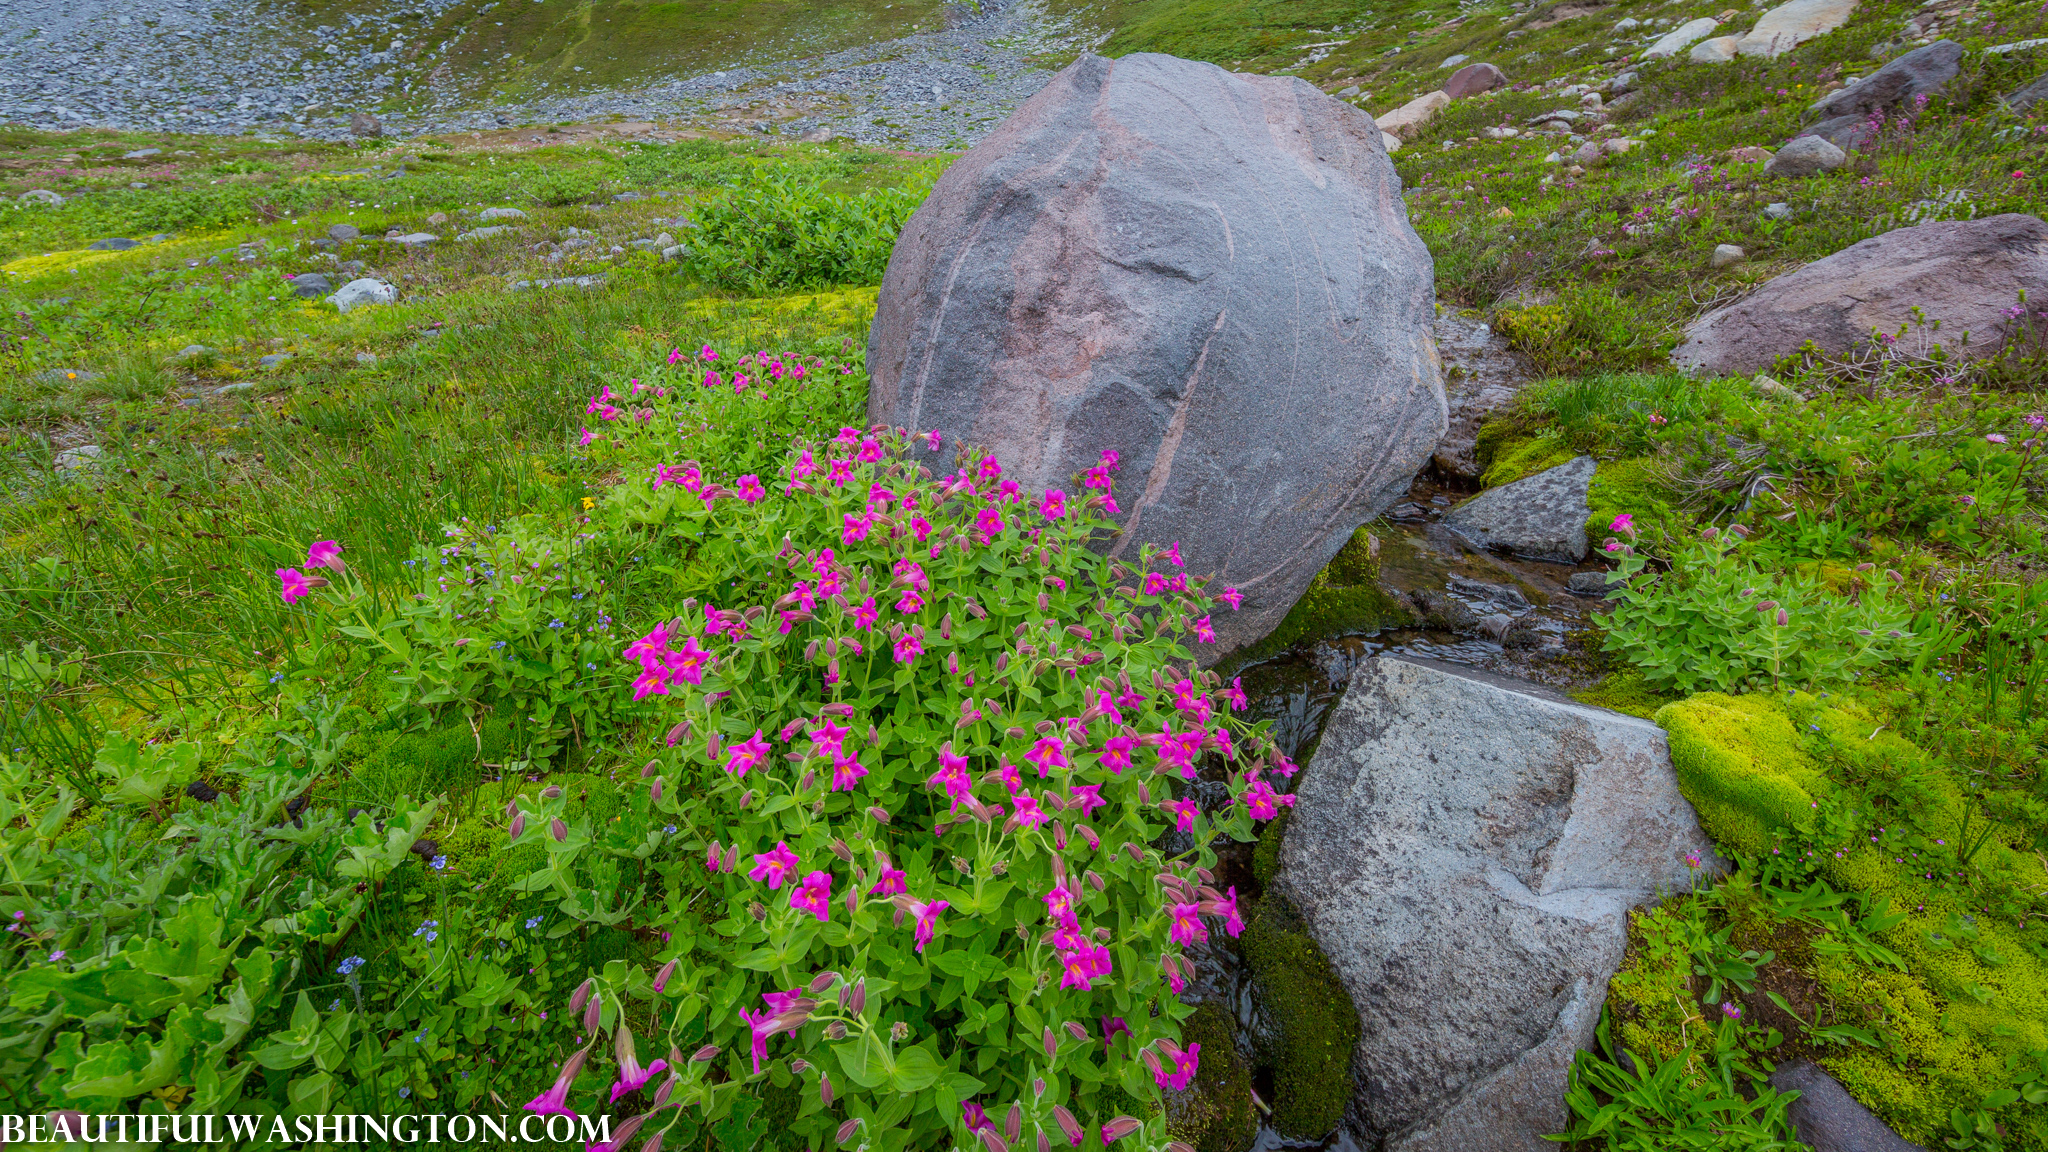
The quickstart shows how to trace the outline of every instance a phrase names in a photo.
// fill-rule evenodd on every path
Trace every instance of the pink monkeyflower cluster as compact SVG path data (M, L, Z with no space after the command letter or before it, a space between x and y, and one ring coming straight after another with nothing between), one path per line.
M295 604L316 589L327 586L328 580L321 576L291 568L281 568L274 571L281 584L280 597L287 605ZM305 563L307 569L330 569L338 574L346 571L346 566L340 558L343 550L338 541L317 541L309 547Z
M651 695L667 695L672 685L680 683L700 686L705 673L711 669L714 659L710 652L699 645L695 637L684 636L680 647L671 649L671 642L682 630L682 620L677 620L659 625L627 646L624 657L638 664L641 671L633 683L634 701L640 701Z

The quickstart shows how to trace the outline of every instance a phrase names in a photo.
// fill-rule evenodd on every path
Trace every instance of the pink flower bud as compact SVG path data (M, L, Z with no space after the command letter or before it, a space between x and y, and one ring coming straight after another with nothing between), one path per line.
M1049 1026L1045 1026L1041 1042L1049 1060L1053 1058L1057 1049L1057 1042L1054 1030Z
M655 777L650 787L649 794L651 803L660 804L663 794L663 781L662 777Z
M855 983L846 1005L848 1011L857 1016L861 1015L864 1011L865 1003L865 983L864 979Z
M814 995L821 994L836 985L840 978L838 973L834 971L826 971L813 978L808 985L808 990Z
M977 1135L982 1145L990 1152L1009 1152L1008 1145L998 1133L991 1127L986 1127L978 1130Z
M1065 1030L1075 1039L1085 1043L1089 1038L1087 1031L1082 1025L1074 1021L1067 1021L1064 1025Z
M524 812L520 812L513 816L509 831L509 839L516 841L524 834L526 823L526 816Z
M707 1044L696 1051L690 1058L689 1063L707 1063L715 1059L720 1052L720 1048L716 1045Z
M888 824L891 818L889 813L880 807L871 807L866 810L868 815L879 823L884 824Z
M1105 1124L1103 1130L1104 1144L1113 1143L1118 1140L1142 1127L1141 1121L1131 1116L1120 1116Z
M653 990L658 994L664 991L667 983L673 976L679 964L679 958L671 960L660 969L653 983Z
M586 1032L595 1033L600 1025L602 1006L601 995L593 993L587 1006L584 1011L583 1022L583 1027Z
M666 743L667 747L674 747L689 737L691 730L691 723L687 719L672 727L667 734Z
M558 817L551 819L550 828L550 836L558 843L566 843L567 831L565 823Z
M641 778L647 778L655 775L660 765L660 760L656 759L648 762L643 768L640 774Z
M832 1086L828 1075L820 1073L820 1095L822 1103L829 1108L832 1104L834 1096Z
M558 799L563 795L563 791L559 786L551 785L542 790L541 796L546 799Z
M1073 1145L1079 1146L1083 1139L1084 1130L1071 1112L1061 1105L1055 1105L1053 1110L1057 1123Z
M855 1117L844 1122L837 1131L835 1141L840 1144L846 1143L861 1126L863 1122L861 1118Z

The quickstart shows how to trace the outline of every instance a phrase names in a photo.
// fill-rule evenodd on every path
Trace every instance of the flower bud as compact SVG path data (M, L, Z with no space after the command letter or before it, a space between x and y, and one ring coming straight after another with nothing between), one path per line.
M1043 1032L1042 1041L1044 1049L1049 1060L1054 1057L1057 1049L1057 1041L1054 1031L1050 1026L1046 1026Z
M650 802L657 805L661 802L663 794L663 778L655 777L649 789Z
M1719 536L1719 530L1712 525L1702 530L1700 537L1703 541L1713 541Z
M993 1128L983 1128L978 1130L977 1135L981 1143L988 1152L1010 1152L1007 1143L997 1134Z
M829 1108L832 1104L834 1097L832 1086L828 1075L820 1073L820 1095L822 1103Z
M1101 892L1105 890L1105 881L1100 875L1091 869L1085 872L1084 879L1088 885L1093 887L1096 891Z
M514 841L518 840L524 833L526 825L526 814L522 811L513 816L509 830L509 838Z
M837 972L828 970L817 975L809 982L808 989L810 993L814 995L821 994L836 985L840 978Z
M660 969L653 983L653 990L657 993L662 993L667 983L673 976L679 964L679 958L671 960Z
M808 770L799 782L798 792L803 792L808 791L815 782L816 778L816 774L815 770Z
M1085 1043L1090 1038L1084 1026L1074 1021L1067 1021L1064 1025L1065 1030L1075 1039Z
M875 725L871 724L868 731L867 742L868 746L873 747L879 746L879 733L878 729Z
M567 831L565 823L558 817L551 819L550 828L550 836L558 843L566 843Z
M674 747L690 736L691 730L691 723L687 719L671 728L667 734L666 743L667 747Z
M847 1120L838 1129L834 1140L840 1144L846 1143L863 1124L862 1118L856 1117ZM865 577L862 581L865 585Z
M1141 1128L1143 1124L1138 1119L1128 1116L1119 1116L1104 1125L1102 1136L1106 1146Z
M741 809L745 809L749 806L754 795L754 789L748 789L743 792L738 804Z
M1780 608L1776 614L1776 624L1781 627L1788 625L1789 621L1789 615L1786 609Z
M867 815L874 819L879 823L884 824L890 823L890 814L885 810L879 807L869 807L866 811Z
M847 1010L857 1016L863 1014L865 1005L865 982L863 978L854 984L852 991L847 1001Z
M1037 1142L1038 1152L1050 1152L1050 1142L1045 1132L1040 1128L1037 1134Z
M715 1059L720 1052L720 1048L713 1044L707 1044L696 1051L689 1059L689 1063L707 1063Z
M542 790L541 796L546 799L558 799L564 794L562 789L559 786L551 785Z
M819 640L814 638L806 647L804 655L804 659L807 663L815 661L817 655L821 645Z
M1006 670L1009 660L1008 652L999 654L994 666L994 670L998 675Z
M675 1088L681 1081L681 1075L672 1072L653 1097L652 1108L657 1110L666 1105ZM674 1063L678 1068L682 1062L678 1060Z
M791 1065L792 1071L799 1075L806 1073L811 1069L812 1065L801 1057L793 1058Z
M601 1022L602 1008L601 994L593 993L585 1010L582 1023L585 1031L592 1033L596 1032Z
M852 863L854 859L853 852L843 839L835 837L830 846L833 853L845 862Z
M654 776L659 768L660 762L657 758L649 761L643 768L640 774L643 779Z
M1041 1098L1045 1092L1047 1087L1046 1083L1043 1079L1035 1077L1032 1082L1032 1087L1035 1099Z
M505 814L507 818L511 818L519 813L518 802L518 798L514 797L507 802L505 809Z
M1057 1123L1073 1145L1078 1145L1083 1141L1084 1130L1071 1112L1061 1105L1054 1105L1053 1110Z
M846 1034L846 1028L844 1022L835 1020L828 1024L824 1032L825 1037L829 1040L837 1041L844 1038Z

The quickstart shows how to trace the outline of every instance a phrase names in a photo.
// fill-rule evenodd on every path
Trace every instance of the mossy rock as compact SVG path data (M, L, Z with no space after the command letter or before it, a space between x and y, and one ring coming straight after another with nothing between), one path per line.
M1250 1067L1238 1056L1231 1020L1219 1004L1206 1001L1180 1025L1182 1046L1200 1044L1199 1068L1191 1087L1184 1093L1170 1093L1166 1108L1169 1136L1203 1152L1241 1152L1256 1139L1258 1125L1253 1109Z
M1834 786L1801 746L1790 716L1762 694L1732 697L1717 693L1704 693L1657 710L1653 720L1667 731L1671 757L1682 793L1698 812L1702 827L1722 846L1750 855L1768 852L1778 828L1810 830L1817 801L1834 792Z
M1348 993L1296 914L1277 893L1263 898L1240 943L1265 1003L1273 1009L1279 1034L1277 1050L1270 1055L1275 1087L1270 1119L1273 1127L1284 1136L1308 1139L1324 1137L1340 1123L1352 1095L1351 1057L1359 1036L1359 1017Z
M1659 693L1650 687L1640 670L1630 667L1610 673L1589 687L1571 692L1572 698L1582 703L1645 719L1653 719L1660 709L1675 702L1673 697Z
M1562 438L1537 436L1503 441L1498 431L1490 440L1487 434L1494 424L1482 426L1479 441L1480 447L1489 450L1481 480L1484 487L1491 488L1508 484L1570 461L1581 454Z
M1270 635L1229 659L1232 669L1274 656L1303 642L1343 635L1368 634L1408 623L1411 613L1378 583L1379 562L1373 555L1371 525L1358 528L1326 568L1317 574L1298 602Z
M1270 887L1278 872L1279 856L1287 825L1293 812L1293 808L1283 808L1277 818L1268 822L1261 831L1253 854L1252 865L1253 876L1262 888Z

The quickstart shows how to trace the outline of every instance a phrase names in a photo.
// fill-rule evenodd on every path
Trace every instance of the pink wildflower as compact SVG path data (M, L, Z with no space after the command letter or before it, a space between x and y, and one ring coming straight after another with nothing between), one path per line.
M771 890L778 889L785 878L791 877L799 865L799 859L788 847L786 842L778 841L774 850L768 853L754 855L754 866L748 874L750 880L767 882Z
M742 778L750 769L763 765L770 751L761 730L757 728L756 732L749 740L730 746L725 769L737 778Z
M790 903L791 908L809 912L819 921L829 921L832 882L829 874L822 871L813 871L804 878L801 887L793 888Z

